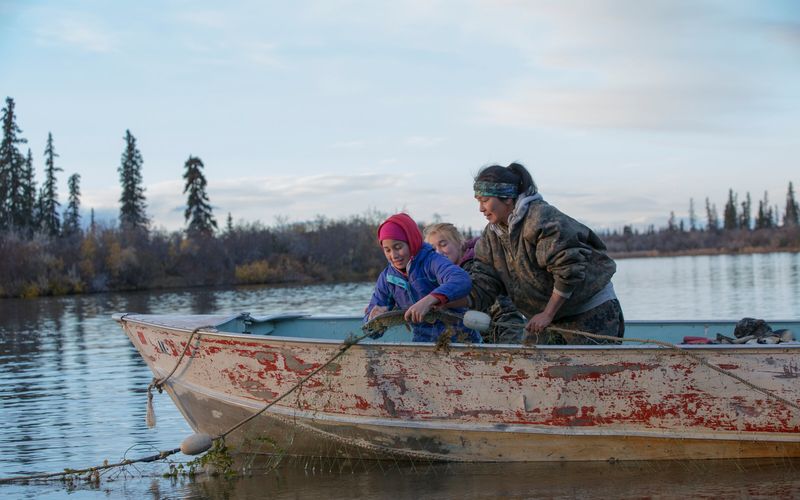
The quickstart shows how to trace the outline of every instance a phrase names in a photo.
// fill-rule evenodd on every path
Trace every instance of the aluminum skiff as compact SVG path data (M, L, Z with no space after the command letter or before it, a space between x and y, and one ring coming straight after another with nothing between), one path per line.
M429 343L411 343L406 328L391 328L380 340L367 339L353 346L291 394L225 438L228 446L242 453L281 453L307 457L400 458L472 462L697 459L800 457L800 344L750 345L694 345L673 349L651 344L588 346L451 345L446 350ZM289 314L255 317L248 314L179 316L124 313L114 315L156 378L164 378L178 366L163 386L194 431L218 436L262 409L340 351L346 337L361 333L361 318L309 316ZM627 323L626 337L678 342L686 335L713 337L718 331L730 335L735 322L631 322ZM800 322L771 322L772 327L800 330Z

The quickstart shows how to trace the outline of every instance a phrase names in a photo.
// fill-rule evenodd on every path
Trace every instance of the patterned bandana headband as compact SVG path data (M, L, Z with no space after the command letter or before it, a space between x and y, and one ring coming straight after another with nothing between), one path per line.
M481 181L475 181L473 187L476 196L506 198L517 198L519 193L516 184Z

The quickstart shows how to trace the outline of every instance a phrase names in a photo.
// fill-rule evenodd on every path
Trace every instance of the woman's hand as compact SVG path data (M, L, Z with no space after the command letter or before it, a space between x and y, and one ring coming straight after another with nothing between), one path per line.
M379 306L377 305L373 307L368 316L368 321L372 320L375 317L386 312L388 312L388 307L384 306Z
M533 316L528 322L525 327L526 332L529 334L537 334L542 333L544 329L548 327L553 321L553 316L544 311Z
M435 305L439 303L439 299L431 295L427 295L408 308L404 316L404 320L414 323L419 323L423 321L424 317L431 309Z
M566 298L565 298L554 291L551 296L544 310L531 318L526 325L525 329L528 335L537 335L543 332L552 322L557 312L566 301Z

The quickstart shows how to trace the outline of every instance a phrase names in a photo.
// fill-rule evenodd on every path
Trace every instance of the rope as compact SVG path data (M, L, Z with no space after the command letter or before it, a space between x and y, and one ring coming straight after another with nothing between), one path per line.
M373 335L373 331L367 331L360 335L346 339L335 355L304 377L287 391L255 413L244 419L213 439L216 440L223 439L229 434L262 414L271 407L291 394L299 388L315 375L328 366L350 349L350 348L369 336Z
M156 418L152 403L153 399L152 389L156 388L160 394L163 391L162 386L177 370L185 356L195 335L202 329L215 327L212 325L204 325L193 330L177 362L169 374L161 379L153 378L147 389L146 423L148 428L154 428L156 425Z
M347 337L335 355L304 377L288 390L255 413L244 419L213 439L215 440L223 439L234 431L257 417L304 385L309 380L344 354L352 347L368 337L381 333L390 326L401 323L406 310L395 310L380 314L362 326L363 333L356 336ZM424 316L424 321L433 322L444 317L459 318L463 317L447 311L431 311Z
M346 338L337 352L323 364L316 368L284 393L266 405L257 412L242 420L224 432L211 439L223 442L228 435L257 417L304 385L309 380L344 354L352 347L366 338L383 332L390 326L402 322L400 318L404 318L405 310L395 310L377 316L362 326L363 334ZM708 367L792 408L800 410L799 405L768 390L758 386L727 370L721 368L709 362L703 357L672 343L650 339L622 338L551 326L544 329L556 332L582 336L593 339L617 342L634 342L657 345L675 350L691 358ZM160 460L179 452L180 448L161 451L158 454L79 470L66 469L62 472L38 474L5 478L0 478L0 484L61 477L71 474L93 473L112 468L138 463ZM194 337L203 328L213 328L213 325L199 327L193 330L176 364L167 376L160 379L154 378L148 387L148 406L152 401L152 391L154 387L161 392L161 386L174 374L184 358ZM436 310L428 313L425 317L425 321L433 322L438 319L463 319L463 315L445 310ZM518 329L522 328L518 323L496 322L492 320L492 324ZM535 345L522 344L528 348L536 348Z
M649 339L625 338L591 333L582 331L563 328L559 327L549 326L544 330L550 330L559 333L564 333L581 336L597 340L602 340L616 342L634 342L657 345L678 351L678 352L697 361L701 364L717 372L733 379L768 397L781 402L790 407L800 411L800 405L777 394L767 389L761 387L731 372L711 363L701 356L676 344L664 341ZM496 322L491 323L501 326L521 329L520 325L515 323ZM535 347L530 345L524 344L527 347Z
M21 482L67 476L71 474L78 475L78 474L100 472L98 471L139 463L152 462L157 460L161 460L180 451L180 447L176 449L161 451L157 454L136 459L128 459L115 463L75 470L76 469L66 469L62 472L37 474L4 478L0 478L0 484L6 484L16 482Z
M244 419L212 440L216 441L223 440L229 434L243 425L255 418L302 386L306 382L341 356L354 345L376 333L370 328L375 320L381 320L384 315L394 316L392 314L386 313L375 318L363 326L364 333L354 337L350 337L345 340L335 355L322 365L315 369L282 395L268 404L256 413ZM163 459L180 451L180 447L170 450L160 451L158 454L131 460L125 460L116 463L76 470L72 469L66 469L61 472L38 474L5 478L0 478L0 484L62 477L72 474L92 473L97 471L144 462L150 462ZM154 377L147 390L148 398L148 420L152 411L152 390L155 386L161 393L161 386L174 374L184 358L194 337L201 329L214 327L212 326L200 326L193 330L180 356L175 365L168 375L160 379Z

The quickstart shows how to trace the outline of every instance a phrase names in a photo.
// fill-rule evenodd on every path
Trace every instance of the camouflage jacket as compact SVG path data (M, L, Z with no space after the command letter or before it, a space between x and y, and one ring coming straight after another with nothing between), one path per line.
M520 311L528 317L543 311L554 290L567 298L556 319L585 311L588 303L597 295L609 289L610 280L616 269L615 263L605 252L606 246L592 230L545 202L540 194L518 199L507 226L488 224L476 246L476 259L470 271L473 284L469 299L473 308L487 310L499 295L508 295Z

